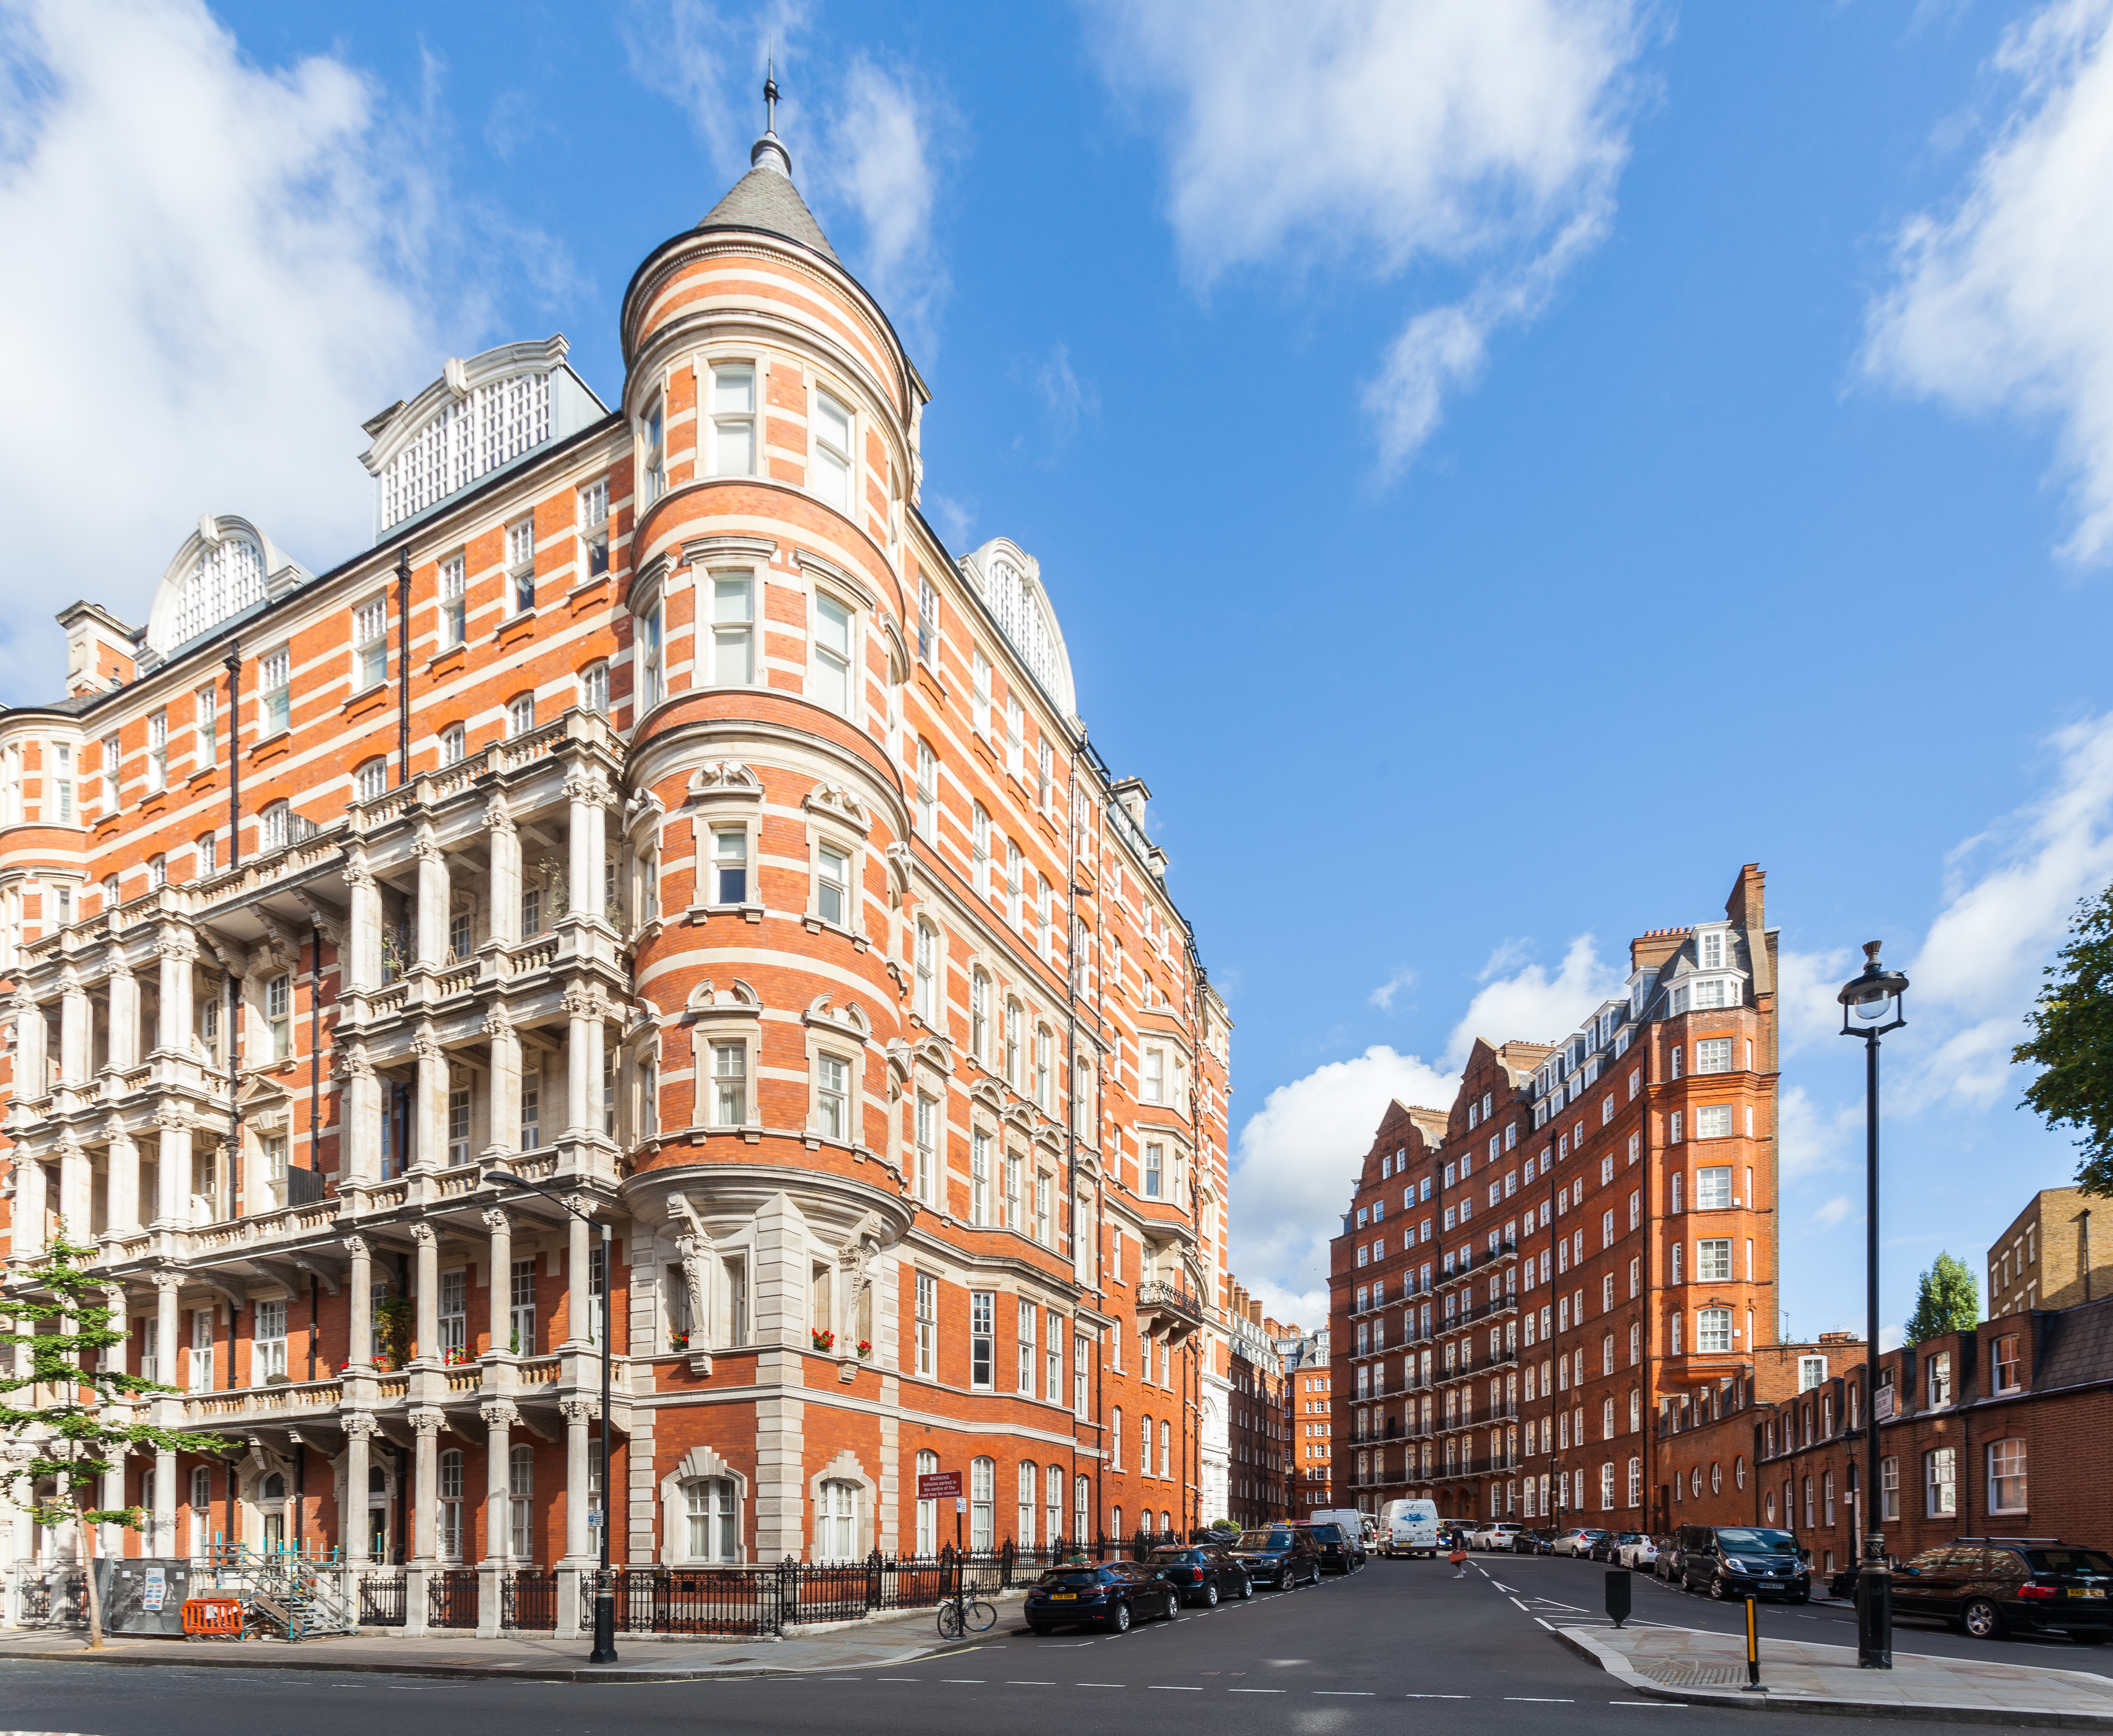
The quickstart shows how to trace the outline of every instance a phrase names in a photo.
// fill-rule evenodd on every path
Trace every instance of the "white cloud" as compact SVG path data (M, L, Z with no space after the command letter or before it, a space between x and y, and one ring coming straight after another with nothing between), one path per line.
M1846 1195L1836 1195L1827 1200L1812 1213L1810 1221L1814 1227L1822 1229L1832 1229L1859 1214L1855 1201Z
M357 68L324 56L276 70L257 66L203 7L181 0L121 0L94 7L29 1L0 19L0 326L11 332L9 395L17 413L0 420L0 511L13 526L17 578L0 605L0 686L30 699L56 697L48 611L81 593L139 621L166 563L202 511L236 512L259 521L295 558L321 569L369 540L372 496L357 462L363 419L427 381L448 353L468 354L489 324L489 308L469 286L436 280L435 260L481 250L445 245L462 212L434 166L444 144Z
M1402 991L1412 986L1417 980L1417 974L1412 968L1404 966L1396 970L1386 981L1374 989L1368 997L1368 1003L1383 1011L1391 1011L1394 1000Z
M1840 1038L1841 1008L1837 996L1841 984L1861 966L1861 955L1846 947L1810 953L1782 948L1777 962L1778 1039L1785 1058L1819 1044L1827 1037Z
M908 74L881 68L862 55L854 59L842 83L821 167L820 185L852 208L865 231L865 275L895 322L929 350L933 342L933 321L948 287L948 276L933 244L933 222L938 176L937 134L953 121L950 112L929 92L915 89Z
M1864 1112L1860 1100L1826 1109L1815 1103L1804 1085L1797 1085L1783 1090L1778 1105L1779 1159L1784 1180L1794 1182L1820 1172L1841 1167L1859 1154L1847 1143L1863 1126Z
M1625 156L1633 63L1642 45L1641 10L1630 0L1440 0L1411 7L1381 0L1322 0L1294 8L1252 0L1207 8L1163 2L1121 7L1098 0L1097 48L1105 77L1142 120L1167 132L1170 218L1188 276L1201 290L1243 267L1298 276L1309 267L1349 266L1390 281L1434 263L1469 282L1467 293L1410 316L1365 394L1376 432L1383 477L1399 469L1437 426L1449 396L1473 382L1496 329L1534 318L1567 268L1606 232Z
M2044 795L1953 852L1947 900L1910 964L1909 1011L1935 1039L1914 1075L1918 1096L1985 1107L2021 1086L2009 1057L2047 963L2059 948L2078 902L2113 882L2113 714L2066 726L2050 739L2057 762L2053 783ZM1975 875L1967 865L1990 857L1993 861Z
M1949 212L1919 215L1903 229L1896 249L1897 283L1872 307L1865 366L1901 387L1976 412L2006 409L2051 419L2059 427L2061 462L2072 473L2078 522L2065 550L2078 561L2102 561L2113 550L2113 300L2106 286L2113 281L2113 0L2057 0L2006 32L1992 67L2015 92L2015 106Z
M1081 381L1072 367L1067 345L1059 342L1035 371L1035 383L1048 411L1059 442L1075 434L1083 418L1098 412L1100 405L1097 388L1092 381Z
M1554 976L1540 964L1527 964L1511 975L1490 978L1475 996L1448 1040L1444 1062L1455 1069L1463 1065L1478 1036L1496 1044L1512 1039L1552 1043L1568 1035L1599 1003L1622 990L1622 974L1599 957L1593 936L1588 934L1574 938ZM1513 943L1508 943L1497 957L1506 957Z
M1449 1107L1458 1086L1457 1076L1442 1072L1417 1058L1377 1044L1353 1059L1330 1063L1273 1090L1241 1129L1232 1182L1233 1271L1240 1281L1266 1301L1280 1321L1294 1318L1312 1328L1326 1319L1329 1243L1339 1231L1341 1212L1379 1124L1394 1099L1412 1106Z

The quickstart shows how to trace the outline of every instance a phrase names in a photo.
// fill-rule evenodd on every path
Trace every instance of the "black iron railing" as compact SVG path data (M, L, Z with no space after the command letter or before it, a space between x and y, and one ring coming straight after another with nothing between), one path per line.
M358 1623L363 1626L404 1627L406 1624L406 1578L401 1572L392 1574L362 1575L358 1583Z
M427 1622L430 1627L449 1629L476 1629L479 1621L478 1574L472 1569L435 1571L427 1579L428 1610Z
M526 1568L501 1575L501 1625L509 1629L553 1630L557 1627L557 1578L554 1571Z

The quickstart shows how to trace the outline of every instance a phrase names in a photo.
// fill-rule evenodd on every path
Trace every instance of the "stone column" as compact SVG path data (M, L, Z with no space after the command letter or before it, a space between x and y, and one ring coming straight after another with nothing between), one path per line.
M164 1387L179 1387L179 1339L181 1319L180 1304L183 1276L179 1272L161 1271L152 1276L156 1294L157 1381ZM182 1553L177 1535L178 1462L174 1451L156 1451L150 1553L171 1557ZM171 1424L180 1419L180 1400L165 1397L157 1403L164 1422Z
M604 837L608 785L599 774L582 769L568 774L563 786L568 802L568 873L571 912L575 915L600 917L606 914L604 892Z
M368 1485L371 1475L370 1443L378 1425L371 1412L350 1412L340 1418L347 1440L345 1497L340 1517L340 1544L345 1561L355 1568L369 1564Z
M421 1223L412 1227L411 1233L416 1245L415 1355L413 1360L426 1366L438 1366L438 1304L437 1235L430 1225Z
M15 1094L19 1097L36 1098L44 1095L48 1068L46 1053L46 1026L43 1008L26 994L17 992L10 1001L10 1011L15 1024Z
M602 1135L601 1082L603 1063L603 1021L609 1007L599 989L579 980L566 991L564 1003L568 1016L568 1136L573 1138Z
M345 1237L343 1244L350 1261L348 1283L348 1346L345 1361L363 1372L371 1365L372 1345L372 1283L371 1250L364 1237L353 1234Z
M510 1301L511 1224L507 1212L495 1207L486 1209L481 1217L490 1232L490 1341L493 1355L510 1354Z
M588 1518L592 1508L591 1473L593 1437L591 1432L599 1422L598 1402L582 1396L561 1400L559 1407L565 1423L567 1450L566 1563L578 1567L598 1565L598 1545Z
M511 1430L519 1420L517 1408L509 1400L486 1400L479 1410L487 1430L487 1498L486 1519L487 1564L502 1563L510 1559L509 1453Z
M196 940L188 930L173 927L162 930L157 944L159 966L159 998L157 1048L189 1058L191 1053L194 1014L193 964L196 956Z
M348 929L347 987L349 991L371 991L381 985L382 902L379 887L366 861L363 851L355 846L343 875L349 890Z
M62 971L60 1080L64 1085L78 1085L87 1081L90 1048L90 1009L89 998L72 966L67 965Z
M438 969L444 966L446 959L451 887L448 862L430 825L422 825L414 847L418 872L416 961L420 966Z
M568 1348L586 1349L596 1332L599 1317L590 1290L591 1249L598 1236L593 1226L576 1215L568 1219ZM591 1202L583 1195L573 1195L568 1202L577 1213L591 1210ZM703 1342L702 1323L698 1323L699 1341Z
M189 1112L174 1102L166 1102L155 1113L159 1151L153 1220L156 1229L174 1228L187 1220L187 1199L192 1173L192 1129Z
M140 1164L138 1147L130 1135L121 1131L113 1131L107 1149L107 1169L106 1231L120 1236L135 1233L141 1227L139 1211Z
M340 1137L345 1154L345 1181L372 1184L380 1179L381 1085L363 1042L355 1038L344 1046L335 1069L346 1081Z
M522 855L518 829L503 799L495 797L486 809L490 862L491 934L493 940L505 944L518 942L521 938Z
M495 1004L483 1015L482 1029L490 1039L488 1124L490 1138L486 1157L509 1158L518 1153L521 1140L520 1111L521 1044L510 1014L504 1004Z
M413 1118L415 1128L412 1168L432 1171L446 1166L447 1056L430 1023L421 1026L413 1045L417 1061Z
M128 1449L120 1445L110 1451L110 1468L101 1478L100 1505L107 1511L127 1507L126 1490ZM124 1540L129 1528L119 1522L107 1522L98 1527L98 1554L107 1558L121 1558L125 1552ZM120 1413L128 1422L136 1420L131 1404L120 1406ZM124 1301L121 1292L112 1292L112 1300L121 1313Z
M44 1231L48 1207L45 1167L25 1144L17 1144L11 1154L16 1194L11 1216L14 1253L20 1258L42 1252L45 1245Z
M59 1214L69 1237L79 1245L89 1235L92 1181L92 1166L87 1153L68 1135L62 1139L57 1151L59 1163Z
M137 980L129 966L116 959L112 959L108 986L108 1062L114 1071L126 1072L136 1066L139 1059L139 999Z
M434 1566L436 1556L437 1478L436 1437L445 1423L445 1414L437 1409L421 1409L408 1412L408 1420L415 1432L412 1532L415 1565L423 1569Z

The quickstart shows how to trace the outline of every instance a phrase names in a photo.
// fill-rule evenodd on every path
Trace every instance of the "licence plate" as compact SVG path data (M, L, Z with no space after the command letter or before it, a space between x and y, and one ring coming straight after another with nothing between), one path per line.
M2068 1589L2067 1595L2071 1597L2103 1599L2106 1594L2102 1588L2073 1588Z
M1079 1596L1077 1592L1059 1592L1049 1593L1051 1601L1076 1601Z

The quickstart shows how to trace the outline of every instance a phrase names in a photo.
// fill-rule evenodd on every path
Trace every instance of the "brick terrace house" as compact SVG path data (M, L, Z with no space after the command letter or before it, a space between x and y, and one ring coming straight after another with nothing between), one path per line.
M16 1286L63 1224L130 1315L126 1364L180 1389L154 1414L245 1443L233 1461L135 1456L113 1474L107 1501L147 1509L148 1533L104 1537L104 1551L195 1553L221 1538L406 1566L418 1575L481 1568L486 1626L498 1621L495 1575L592 1560L600 1290L614 1286L618 1561L676 1565L931 1551L954 1528L915 1492L921 1471L962 1473L974 1545L1187 1526L1203 1519L1198 1416L1225 1256L1229 1026L1146 828L1146 786L1110 775L1076 715L1070 653L1034 559L1002 537L956 560L918 511L926 387L883 309L834 255L769 133L735 189L641 263L623 299L623 392L605 407L566 364L564 340L507 345L463 362L368 423L376 542L318 575L239 514L207 514L171 559L143 629L89 604L70 608L67 696L0 715L0 962L11 983L6 1181L7 1281ZM615 1230L614 1269L600 1270L586 1226L482 1176L501 1158ZM75 1543L16 1519L0 1534L15 1560L62 1558Z
M1335 1505L1337 1491L1332 1446L1335 1376L1330 1360L1330 1335L1326 1327L1308 1333L1295 1324L1285 1327L1275 1344L1285 1372L1292 1424L1292 1471L1289 1504L1293 1519Z
M2112 1545L2113 1399L2113 1297L2062 1309L2015 1313L1880 1355L1878 1391L1883 1526L1889 1555L1901 1559L1958 1538L2039 1537L2102 1547ZM1725 1383L1705 1409L1660 1416L1660 1443L1672 1497L1664 1510L1672 1523L1762 1523L1793 1530L1823 1574L1846 1570L1860 1558L1866 1364L1861 1341L1841 1337L1798 1349L1801 1389L1771 1404L1764 1385Z
M1648 1421L1667 1395L1707 1388L1776 1336L1776 937L1764 927L1761 870L1741 869L1721 919L1633 940L1628 988L1562 1043L1476 1043L1453 1105L1443 1111L1391 1104L1382 1118L1332 1251L1331 1300L1336 1458L1360 1506L1376 1512L1388 1499L1429 1496L1445 1518L1507 1517L1537 1523L1579 1513L1640 1523L1654 1473Z

